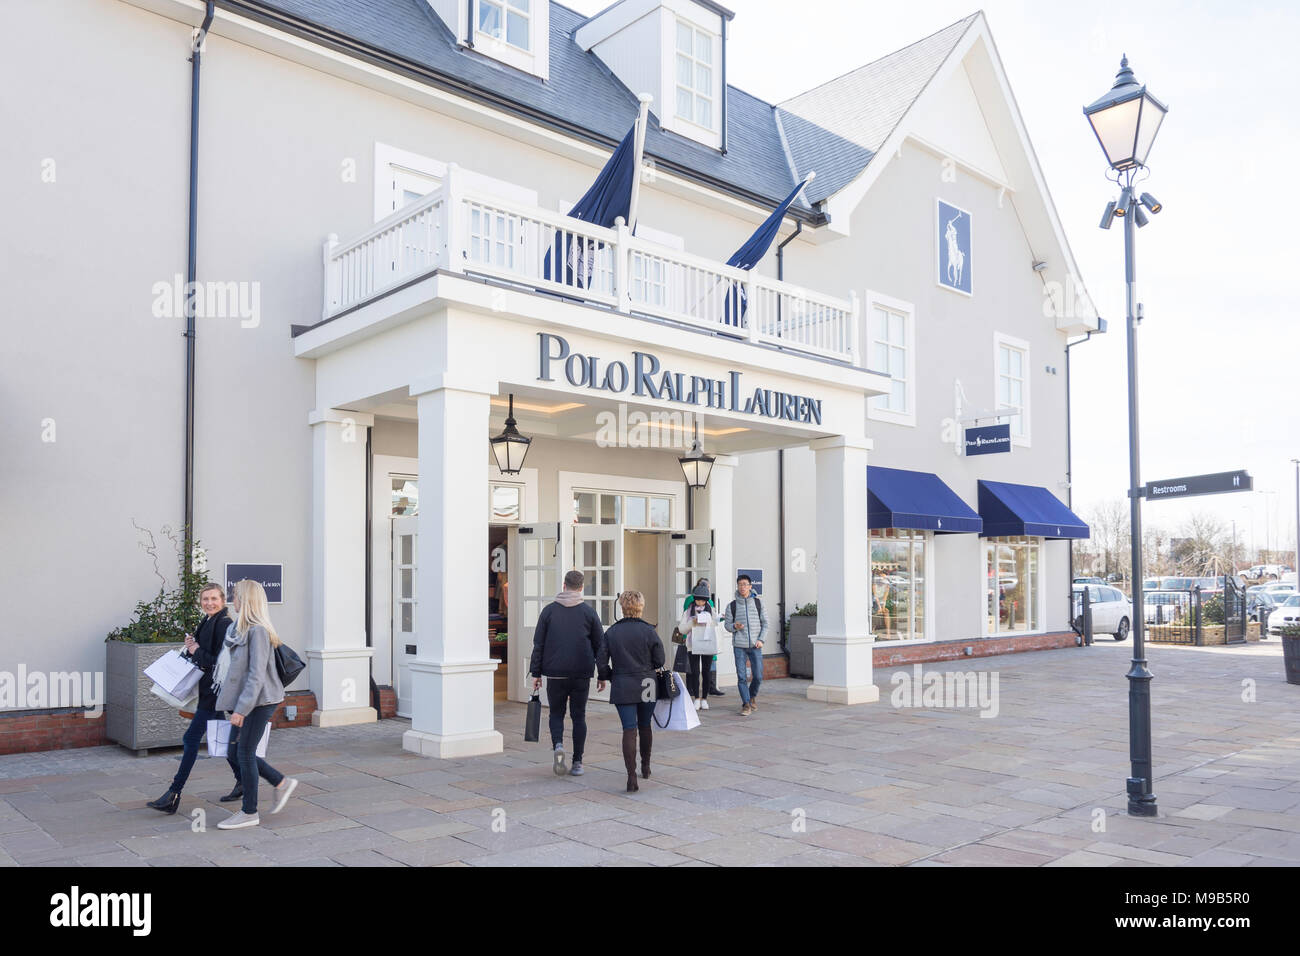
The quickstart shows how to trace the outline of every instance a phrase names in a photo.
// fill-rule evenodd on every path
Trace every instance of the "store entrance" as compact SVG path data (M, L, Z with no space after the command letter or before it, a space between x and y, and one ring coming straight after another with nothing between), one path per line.
M487 594L488 616L486 623L489 655L499 663L494 675L494 696L497 701L508 699L509 677L509 629L508 625L509 601L509 528L504 525L489 525L488 540Z

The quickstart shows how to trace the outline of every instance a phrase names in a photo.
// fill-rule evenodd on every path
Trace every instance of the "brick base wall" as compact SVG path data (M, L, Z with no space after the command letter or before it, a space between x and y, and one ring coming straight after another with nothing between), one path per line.
M781 655L768 655L763 657L763 680L789 677L788 662L783 654Z
M395 690L391 686L385 685L378 685L379 699L379 706L378 713L379 719L387 719L396 717L397 696Z
M884 667L992 656L1038 650L1058 649L1077 646L1077 635L1071 631L1027 636L1013 636L942 642L896 647L891 647L886 643L876 643L873 648L873 667ZM972 649L969 656L965 652L967 648Z
M317 708L317 703L314 693L310 691L291 691L286 693L285 701L278 706L272 717L272 728L282 728L312 726L312 715ZM287 719L285 710L287 706L294 706L298 707L296 719L292 721Z

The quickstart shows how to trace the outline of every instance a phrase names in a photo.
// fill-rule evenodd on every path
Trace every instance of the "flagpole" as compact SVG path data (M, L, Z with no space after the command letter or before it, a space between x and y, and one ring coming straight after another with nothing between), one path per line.
M649 104L653 101L653 95L646 93L641 93L638 97L640 105L638 118L636 122L636 134L634 140L634 172L629 205L628 228L634 231L637 219L642 164Z

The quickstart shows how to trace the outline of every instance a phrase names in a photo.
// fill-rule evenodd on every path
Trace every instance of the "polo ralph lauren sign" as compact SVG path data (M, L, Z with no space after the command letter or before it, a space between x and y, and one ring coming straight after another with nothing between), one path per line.
M999 425L971 428L965 429L965 454L969 456L1009 452L1011 448L1010 424L999 424Z
M765 388L742 391L740 371L729 371L726 378L718 379L664 369L656 355L633 350L631 362L605 361L599 357L572 351L566 339L559 335L539 332L539 380L551 382L560 370L570 386L617 394L630 393L635 396L754 415L772 419L817 424L822 424L822 400Z
M938 282L943 287L969 295L973 290L972 229L970 212L938 199L937 204L938 254Z

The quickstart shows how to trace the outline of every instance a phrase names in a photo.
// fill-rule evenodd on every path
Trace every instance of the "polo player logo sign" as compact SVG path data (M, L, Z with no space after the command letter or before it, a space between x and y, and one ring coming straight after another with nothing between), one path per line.
M938 199L937 203L938 259L938 281L941 286L968 295L972 294L972 274L971 215L967 211Z

